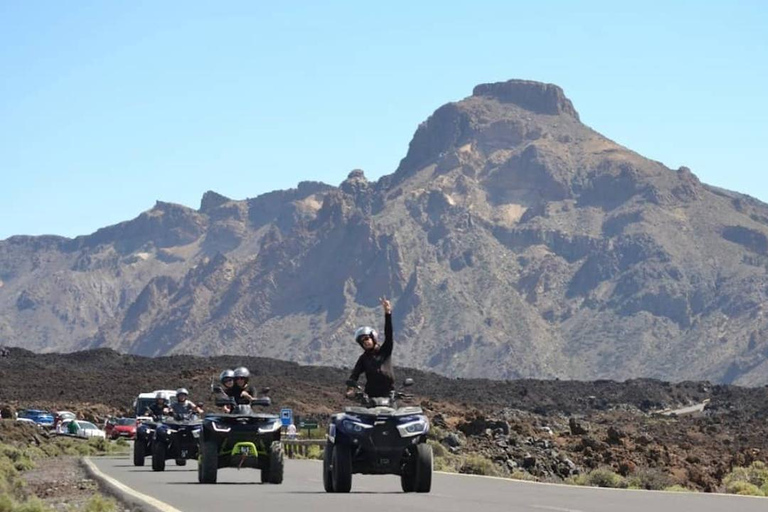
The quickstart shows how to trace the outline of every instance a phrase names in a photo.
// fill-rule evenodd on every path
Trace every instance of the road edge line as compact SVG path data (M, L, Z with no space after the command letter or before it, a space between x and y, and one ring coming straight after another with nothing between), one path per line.
M97 481L106 492L125 504L136 506L140 509L152 512L183 512L172 506L157 499L137 491L102 472L96 466L87 456L80 459L82 465L86 471L93 479Z
M434 471L434 473L452 476L462 477L477 478L502 481L523 484L532 484L542 486L550 486L599 491L628 492L665 494L682 495L715 496L729 498L754 498L766 500L766 498L761 496L754 496L714 492L684 491L686 492L676 491L621 488L615 488L581 485L577 485L564 483L544 482L493 476L470 474L442 471Z

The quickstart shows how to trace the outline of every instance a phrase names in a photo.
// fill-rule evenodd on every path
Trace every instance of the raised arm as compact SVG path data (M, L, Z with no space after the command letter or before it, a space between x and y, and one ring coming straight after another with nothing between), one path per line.
M389 300L385 298L381 298L381 303L384 309L385 315L385 337L384 342L379 350L379 354L387 358L391 355L393 348L393 332L391 310L392 312L391 304Z

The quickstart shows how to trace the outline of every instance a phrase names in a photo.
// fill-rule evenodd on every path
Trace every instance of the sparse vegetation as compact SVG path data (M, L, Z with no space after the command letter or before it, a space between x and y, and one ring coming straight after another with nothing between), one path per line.
M748 467L736 467L723 480L727 493L754 496L768 496L768 466L763 462L759 461L755 461Z
M669 492L698 492L681 485L677 484L665 488L662 490Z
M588 473L585 473L569 479L565 482L577 485L610 488L628 488L628 483L626 479L609 468L598 468Z
M674 484L672 477L660 469L654 468L639 468L626 478L628 488L633 489L656 490L663 490L672 487Z
M480 455L472 454L461 457L461 462L458 468L458 473L492 476L502 476L501 471L496 467L492 461Z
M117 508L117 502L113 498L109 498L99 494L92 497L87 503L83 512L114 512Z
M104 439L93 439L87 440L64 437L50 437L46 434L41 435L34 427L23 426L5 419L0 424L5 442L0 444L0 512L53 512L45 502L34 496L27 490L23 473L33 469L47 458L66 456L93 455L116 452L125 450L127 443L122 446L117 443L112 443ZM96 494L84 507L85 512L114 512L117 508L115 501Z

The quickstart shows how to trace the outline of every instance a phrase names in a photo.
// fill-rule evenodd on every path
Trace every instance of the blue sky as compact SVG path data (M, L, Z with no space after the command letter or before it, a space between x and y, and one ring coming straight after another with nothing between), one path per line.
M768 171L763 152L768 143L768 2L632 2L514 2L510 1L436 2L290 2L236 1L220 2L0 1L0 239L16 234L77 236L136 216L160 199L197 208L206 189L241 199L313 179L338 185L353 168L363 168L370 180L395 171L418 124L442 104L469 96L474 85L517 77L559 84L580 112L582 121L616 141L672 168L687 164L703 181L768 200Z

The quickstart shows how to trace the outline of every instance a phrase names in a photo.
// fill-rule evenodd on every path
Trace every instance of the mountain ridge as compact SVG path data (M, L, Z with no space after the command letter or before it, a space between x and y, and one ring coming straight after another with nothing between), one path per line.
M196 209L160 202L136 218L76 239L15 237L1 242L0 336L11 343L38 350L72 350L102 346L147 356L180 353L211 355L234 351L315 364L349 364L356 354L349 335L359 323L378 323L377 298L383 294L394 298L401 362L450 375L506 378L659 378L669 380L703 379L752 385L768 383L768 326L762 312L768 283L768 206L747 196L702 184L689 168L669 169L619 145L582 124L573 104L556 85L517 80L476 86L471 96L441 107L418 127L406 153L395 172L371 182L356 169L337 187L313 181L239 201L208 190Z

